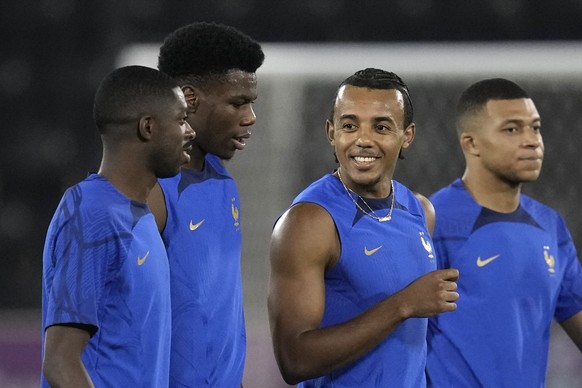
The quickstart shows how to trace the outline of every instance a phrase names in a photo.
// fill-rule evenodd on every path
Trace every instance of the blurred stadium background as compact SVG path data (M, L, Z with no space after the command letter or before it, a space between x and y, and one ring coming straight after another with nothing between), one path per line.
M462 173L462 156L456 144L452 116L457 95L470 83L483 77L500 76L515 79L531 93L542 116L546 155L542 177L524 191L559 210L566 219L578 248L582 251L582 224L579 210L582 174L577 165L582 125L582 0L564 0L558 3L538 0L453 1L399 0L393 2L333 0L282 2L276 5L266 0L167 1L161 0L91 1L75 0L5 0L0 5L0 110L4 129L0 133L0 249L0 386L18 388L37 387L40 364L40 295L43 241L48 223L64 190L98 168L102 148L92 121L92 98L99 80L116 66L133 63L155 66L155 53L163 37L178 26L195 21L217 21L235 26L265 44L266 63L259 71L259 99L255 105L258 121L246 151L237 155L228 166L238 181L242 204L244 246L243 261L249 349L244 387L284 387L273 360L266 314L267 250L272 223L302 188L334 167L332 151L324 140L324 124L336 86L347 76L362 67L378 67L397 72L409 85L415 106L416 140L397 170L397 179L428 195ZM554 325L547 384L548 388L582 388L582 357L560 328Z

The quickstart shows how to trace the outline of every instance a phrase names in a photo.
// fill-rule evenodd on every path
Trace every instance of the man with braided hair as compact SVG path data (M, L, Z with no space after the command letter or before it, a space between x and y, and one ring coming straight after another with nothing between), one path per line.
M301 382L300 387L420 387L426 385L425 377L427 317L456 309L456 280L459 274L455 269L437 270L431 238L427 227L425 210L413 192L392 178L401 149L409 148L415 134L410 96L407 86L396 74L376 69L364 69L342 81L335 98L331 118L326 121L327 139L334 148L339 164L336 170L313 183L295 198L291 207L277 220L272 235L270 251L271 270L268 306L275 355L284 380L291 384Z
M170 364L170 387L239 387L242 381L246 350L246 337L243 307L241 269L241 220L239 196L235 182L223 165L223 160L230 160L237 150L243 150L256 118L251 104L257 99L256 69L263 64L264 55L258 43L234 28L213 23L193 23L180 28L168 35L160 48L158 68L178 81L185 96L188 107L188 121L197 133L191 153L191 160L175 178L160 179L149 200L168 253L170 268L172 308L172 342Z

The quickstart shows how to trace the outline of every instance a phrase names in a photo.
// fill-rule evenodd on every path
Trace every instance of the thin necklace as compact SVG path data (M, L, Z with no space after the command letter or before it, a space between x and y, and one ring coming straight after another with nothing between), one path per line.
M383 217L378 216L366 201L362 197L346 186L343 180L340 172L341 168L338 168L337 171L338 177L344 188L352 201L360 211L372 218L380 222L385 222L391 220L392 212L394 207L395 195L394 186L392 180L390 180L391 190L391 202L388 214ZM359 204L356 198L355 199L352 195L353 192L366 206L370 212L363 209Z

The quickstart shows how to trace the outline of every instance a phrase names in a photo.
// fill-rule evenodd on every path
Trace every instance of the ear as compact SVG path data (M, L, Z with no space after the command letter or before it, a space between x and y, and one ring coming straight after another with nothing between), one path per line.
M199 90L190 84L182 86L182 91L183 91L188 108L188 113L195 113L199 105L200 101Z
M326 125L325 127L326 131L326 135L329 143L333 146L335 145L334 136L335 131L334 126L332 122L328 120L326 120Z
M152 139L154 130L155 123L155 119L151 116L142 116L138 122L138 128L137 135L140 140L146 142Z
M412 123L404 130L404 140L401 148L405 149L409 147L412 143L414 139L415 135L415 125L416 124Z
M464 153L476 156L480 155L478 144L474 135L472 132L462 132L459 138L460 144L462 149Z

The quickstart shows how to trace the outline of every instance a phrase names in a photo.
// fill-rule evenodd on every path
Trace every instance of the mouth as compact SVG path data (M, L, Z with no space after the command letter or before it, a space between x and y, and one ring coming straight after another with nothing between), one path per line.
M523 157L519 158L519 160L527 162L541 162L543 158L542 156L532 156L528 157Z
M543 157L539 156L534 156L530 157L525 157L517 159L521 162L522 167L528 170L532 169L533 170L537 170L541 168Z
M375 162L379 158L375 156L365 155L359 155L357 156L351 156L352 160L354 160L357 165L363 166L367 166Z
M186 163L188 163L190 161L191 155L190 157L190 153L192 150L193 146L191 141L188 141L183 147L183 152L185 159L187 159Z
M248 132L243 135L238 137L234 137L233 140L235 147L238 150L242 150L245 148L246 144L246 140L250 138L250 132Z

